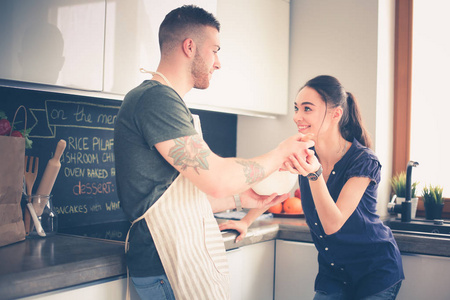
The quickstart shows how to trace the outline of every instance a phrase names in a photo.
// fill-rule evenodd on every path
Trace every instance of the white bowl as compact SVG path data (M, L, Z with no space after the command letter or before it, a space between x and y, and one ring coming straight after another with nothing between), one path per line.
M263 180L253 186L252 188L257 194L262 195L270 195L276 193L279 195L287 193L291 191L298 179L298 174L293 174L287 171L277 171L272 174Z

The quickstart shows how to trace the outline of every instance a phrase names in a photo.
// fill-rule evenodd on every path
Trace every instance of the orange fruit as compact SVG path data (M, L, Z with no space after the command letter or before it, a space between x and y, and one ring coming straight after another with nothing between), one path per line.
M299 198L295 197L291 197L283 202L283 208L285 213L295 214L299 214L303 213L303 211L301 201Z
M281 203L279 203L269 208L268 211L271 213L281 213L283 208L283 204Z

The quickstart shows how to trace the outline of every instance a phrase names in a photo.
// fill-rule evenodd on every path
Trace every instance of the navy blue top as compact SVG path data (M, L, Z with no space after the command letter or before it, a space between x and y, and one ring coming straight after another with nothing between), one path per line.
M338 232L330 235L325 234L317 213L312 196L308 179L299 175L303 210L315 245L318 251L319 270L315 283L315 290L330 293L344 290L357 299L378 293L401 281L404 277L400 252L390 229L383 224L376 212L376 206L377 190L380 179L381 165L376 156L370 149L361 145L358 141L354 140L350 148L340 161L336 163L327 182L327 186L332 198L336 202L343 187L350 177L369 177L371 181L356 209Z

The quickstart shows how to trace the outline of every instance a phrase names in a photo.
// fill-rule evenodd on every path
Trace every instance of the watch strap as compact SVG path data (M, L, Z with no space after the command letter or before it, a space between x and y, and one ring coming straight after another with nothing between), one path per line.
M241 211L242 209L242 204L240 199L240 195L238 194L234 195L233 195L235 203L236 211Z
M322 165L321 164L319 168L316 172L308 174L307 177L310 181L316 181L322 173L323 171Z

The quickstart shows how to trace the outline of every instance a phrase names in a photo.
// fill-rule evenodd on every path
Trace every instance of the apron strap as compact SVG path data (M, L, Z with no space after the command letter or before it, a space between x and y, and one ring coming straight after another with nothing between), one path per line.
M127 233L125 241L125 253L127 253L129 249L129 244L128 239L129 241L129 236L132 226L139 221L143 219L144 219L145 215L144 213L143 215L136 219L132 222L130 227ZM126 300L130 300L130 291L129 287L130 285L129 280L130 282L129 269L127 264L127 287L126 296Z
M148 73L154 76L157 75L161 77L165 81L168 86L175 90L170 82L162 73L155 71L149 71L143 68L140 68L140 72L143 73Z

